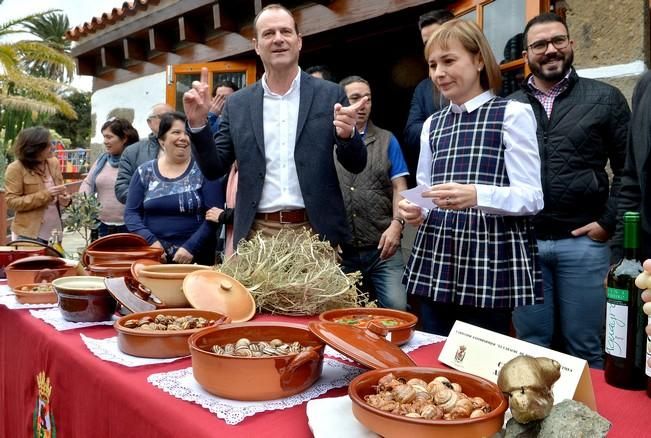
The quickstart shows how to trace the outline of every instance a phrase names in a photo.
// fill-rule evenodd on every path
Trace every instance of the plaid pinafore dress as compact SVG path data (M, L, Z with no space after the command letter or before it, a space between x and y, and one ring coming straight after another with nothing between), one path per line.
M447 210L433 207L418 231L403 279L408 293L430 298L434 301L483 308L506 308L541 303L543 298L541 271L537 257L537 245L530 216L504 216L485 213L476 208L461 210ZM504 162L503 123L507 100L495 97L472 112L455 113L448 107L434 114L430 126L430 146L432 150L431 185L453 182L464 184L483 184L508 187L509 181Z

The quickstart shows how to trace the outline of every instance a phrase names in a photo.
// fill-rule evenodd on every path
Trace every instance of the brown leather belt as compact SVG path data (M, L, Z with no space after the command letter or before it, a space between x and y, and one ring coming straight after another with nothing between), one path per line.
M257 219L276 222L290 224L308 222L307 214L305 209L299 209L297 210L286 210L268 213L257 213L255 217Z

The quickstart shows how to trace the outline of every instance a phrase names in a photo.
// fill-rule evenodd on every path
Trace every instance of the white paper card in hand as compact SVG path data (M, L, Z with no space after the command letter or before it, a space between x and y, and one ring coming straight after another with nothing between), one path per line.
M400 195L410 202L419 206L423 208L430 209L434 207L435 205L432 198L426 198L422 197L422 193L426 191L430 190L430 186L422 184L418 186L411 189L400 192Z

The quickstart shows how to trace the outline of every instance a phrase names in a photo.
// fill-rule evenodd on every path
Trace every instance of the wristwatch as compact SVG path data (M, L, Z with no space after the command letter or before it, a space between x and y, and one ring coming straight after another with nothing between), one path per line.
M392 220L394 220L400 223L402 229L404 229L405 225L405 220L403 218L399 217L393 217Z

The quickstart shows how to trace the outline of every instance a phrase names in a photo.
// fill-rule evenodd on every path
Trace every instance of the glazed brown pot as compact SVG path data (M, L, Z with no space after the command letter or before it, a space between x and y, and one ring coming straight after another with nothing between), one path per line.
M76 266L67 264L66 261L60 258L48 256L31 256L14 261L5 268L5 272L7 277L7 282L10 288L14 288L21 285L35 283L51 282L55 279L66 276L71 276L76 274Z
M437 436L449 438L488 437L501 430L503 425L505 412L508 406L508 402L497 385L479 377L448 369L405 367L374 370L359 375L349 385L349 395L352 401L353 415L366 427L372 431L386 438L396 437L423 438ZM418 378L428 382L437 376L447 377L450 381L459 383L462 387L465 394L471 397L480 396L493 408L491 412L482 417L469 419L447 420L429 420L418 418L412 418L382 411L367 404L363 398L367 395L376 393L376 386L380 378L392 372L396 377L405 379Z
M205 390L218 396L236 400L248 401L276 399L286 397L302 392L318 380L322 372L324 344L303 325L289 323L254 322L248 323L229 324L202 330L192 335L189 340L194 378ZM210 351L211 347L216 344L223 345L235 342L241 338L248 338L251 342L268 341L276 338L289 343L296 341L312 348L299 354L269 357L234 357L218 355Z
M103 278L91 276L73 276L57 279L52 282L53 287L58 296L59 308L64 319L68 321L77 322L87 322L106 321L110 320L115 312L117 304L114 298L110 295L105 286Z
M172 331L145 330L125 327L126 322L133 319L137 320L148 316L154 318L158 315L173 316L181 317L186 316L200 317L213 321L217 324L224 324L229 322L228 318L218 313L193 309L165 309L159 310L129 314L119 319L114 326L117 331L118 346L121 351L133 356L152 358L167 358L189 356L190 352L188 338L202 329L195 329Z
M346 308L330 310L319 314L319 320L327 322L335 322L335 320L344 317L358 315L375 315L396 318L406 322L394 327L385 327L388 332L386 339L397 345L401 345L409 341L413 336L418 319L415 315L404 311L400 311L392 309L380 308Z

